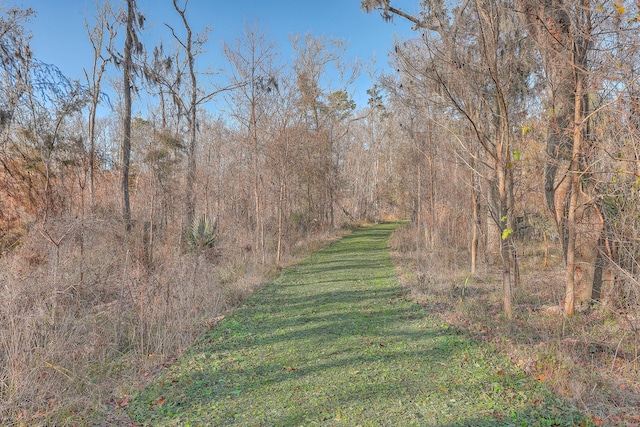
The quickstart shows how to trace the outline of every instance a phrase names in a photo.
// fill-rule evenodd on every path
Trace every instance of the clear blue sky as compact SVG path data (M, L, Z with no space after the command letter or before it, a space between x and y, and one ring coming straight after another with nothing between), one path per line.
M267 35L278 44L285 62L291 63L290 35L310 32L317 36L323 35L342 38L350 44L346 56L368 62L373 57L377 57L377 69L387 69L387 52L392 48L394 36L406 37L412 34L410 23L397 19L392 23L385 23L378 13L365 14L360 8L360 0L189 0L187 16L194 31L201 31L207 26L214 29L209 35L208 51L198 60L215 68L221 68L225 66L221 55L222 41L233 42L240 34L245 21L257 20ZM83 76L83 67L90 67L92 54L84 25L84 16L89 20L95 9L92 0L8 0L7 4L33 8L37 13L30 28L33 34L32 47L36 58L59 67L66 76L78 79ZM138 8L147 17L146 25L149 29L143 40L147 46L152 47L162 38L167 42L169 38L164 22L180 27L175 11L170 0L138 0ZM366 75L357 81L356 100L361 107L370 83ZM417 10L417 0L395 0L394 4L409 12ZM125 4L124 0L115 0L114 4Z

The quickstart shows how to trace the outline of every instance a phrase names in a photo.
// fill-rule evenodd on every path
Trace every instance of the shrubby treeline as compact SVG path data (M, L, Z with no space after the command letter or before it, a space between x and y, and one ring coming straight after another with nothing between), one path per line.
M634 3L610 2L594 4L582 1L479 1L446 3L423 1L415 16L393 7L393 1L363 1L366 11L379 10L385 19L407 18L415 27L417 38L398 43L392 56L398 72L391 85L401 108L392 108L396 114L405 114L406 133L424 146L425 162L434 161L427 153L453 151L468 172L465 207L472 218L468 228L474 230L469 244L474 255L487 251L486 246L499 247L503 271L504 313L512 316L511 288L517 284L516 242L520 226L542 227L529 219L540 217L554 225L550 231L558 237L566 270L566 289L562 304L567 315L574 314L576 307L602 300L607 304L619 301L619 293L636 292L639 248L633 243L638 219L634 193L638 188L637 135L634 124L637 86L638 8ZM430 194L423 192L417 204L430 218L436 214ZM484 250L478 251L477 227L484 228ZM622 233L621 218L628 228ZM472 271L478 261L472 256Z

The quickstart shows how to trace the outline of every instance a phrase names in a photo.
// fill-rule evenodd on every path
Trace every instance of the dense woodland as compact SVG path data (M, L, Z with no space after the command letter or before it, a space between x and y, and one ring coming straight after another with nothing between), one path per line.
M183 350L198 334L276 272L343 230L363 223L392 219L410 219L393 244L408 282L428 308L438 292L454 302L444 315L502 334L497 343L513 342L511 349L547 345L530 369L601 422L637 415L640 341L640 80L640 7L631 1L547 0L419 1L419 14L408 14L388 0L363 0L362 10L413 27L416 38L398 41L389 56L394 73L376 74L351 58L344 40L308 34L290 37L294 58L283 64L279 49L258 25L247 23L237 38L224 44L224 78L206 69L207 33L197 33L190 27L188 2L172 0L180 26L167 26L164 43L144 45L145 13L133 0L102 2L84 19L94 55L86 60L83 80L74 81L32 55L27 24L37 11L0 5L0 319L0 417L4 424L79 425L126 406L128 398L142 382ZM354 79L369 71L373 80L367 105L355 105ZM601 367L604 376L563 387L546 375L580 376ZM519 341L509 334L544 323ZM568 362L585 369L576 372L566 367ZM482 310L488 317L468 319Z

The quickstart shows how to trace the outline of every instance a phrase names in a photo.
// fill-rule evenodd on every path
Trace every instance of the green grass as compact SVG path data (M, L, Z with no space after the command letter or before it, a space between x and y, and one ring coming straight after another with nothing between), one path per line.
M170 368L133 399L129 407L130 416L141 425L218 426L408 426L412 425L487 426L548 426L579 425L584 422L577 412L497 354L494 349L438 321L410 299L398 283L386 246L387 239L399 224L383 224L357 230L274 279L204 335Z

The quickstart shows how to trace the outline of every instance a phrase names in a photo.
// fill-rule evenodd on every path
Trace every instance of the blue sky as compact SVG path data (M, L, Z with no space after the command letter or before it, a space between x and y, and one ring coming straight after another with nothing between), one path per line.
M187 16L194 31L203 31L207 26L214 29L209 35L208 51L198 60L215 69L223 68L222 41L233 42L240 34L245 21L257 20L269 38L275 41L279 47L285 62L291 63L292 55L289 40L289 35L311 33L317 36L325 35L344 39L349 45L346 58L358 58L365 63L375 56L378 69L387 69L387 52L392 48L394 36L405 37L412 35L410 23L398 19L392 23L385 23L378 13L365 14L360 8L360 0L189 0ZM84 17L90 18L94 11L93 1L81 0L10 0L4 3L33 8L37 13L30 28L33 34L32 49L36 58L59 67L65 75L79 80L83 75L83 67L90 67L92 53L84 25ZM149 29L143 39L147 46L154 46L161 38L168 42L169 38L164 22L168 22L180 27L171 0L138 0L138 8L147 17L146 25ZM355 100L361 106L366 100L366 91L370 86L369 78L365 75L357 81ZM397 0L393 3L407 12L416 11L418 0ZM115 0L113 4L124 4L124 0Z

